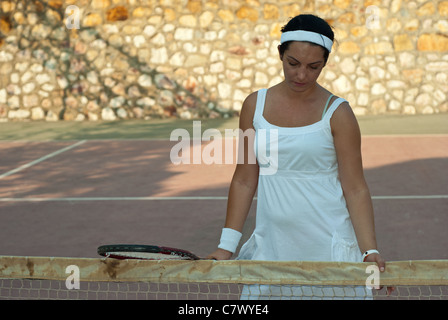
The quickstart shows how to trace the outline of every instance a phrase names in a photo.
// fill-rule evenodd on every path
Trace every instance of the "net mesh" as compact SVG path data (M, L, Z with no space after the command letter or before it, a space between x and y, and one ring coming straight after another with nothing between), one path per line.
M192 261L158 261L79 258L0 256L0 299L59 299L107 300L111 299L126 300L179 300L300 299L437 299L448 300L448 260L410 261L388 262L386 272L379 274L375 266L367 263L272 261L212 261L208 260ZM386 295L385 288L377 290L369 288L378 285L382 287L393 286L396 290L390 295Z

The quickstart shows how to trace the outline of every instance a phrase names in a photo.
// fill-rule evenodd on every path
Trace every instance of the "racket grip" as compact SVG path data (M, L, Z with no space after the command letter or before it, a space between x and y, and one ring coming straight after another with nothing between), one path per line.
M223 228L220 240L220 245L219 243L218 248L226 250L233 253L235 252L241 238L242 237L242 233L230 228Z

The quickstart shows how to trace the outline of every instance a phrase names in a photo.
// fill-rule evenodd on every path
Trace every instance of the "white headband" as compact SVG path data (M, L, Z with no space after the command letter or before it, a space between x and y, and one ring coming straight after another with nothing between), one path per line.
M281 44L290 41L305 41L314 43L322 46L330 52L334 42L327 37L321 34L313 32L301 30L295 31L290 31L282 33L281 38Z

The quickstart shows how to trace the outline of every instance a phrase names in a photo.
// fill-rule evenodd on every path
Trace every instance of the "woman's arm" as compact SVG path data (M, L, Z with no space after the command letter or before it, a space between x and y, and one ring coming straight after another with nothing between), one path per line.
M239 125L240 131L239 144L243 143L243 153L239 152L239 158L229 189L225 227L241 232L245 222L252 203L255 192L257 188L259 168L255 160L253 148L254 135L253 120L257 96L257 93L252 93L244 102L241 111ZM223 249L218 249L207 257L210 259L225 260L230 259L233 253ZM245 139L244 136L250 137Z
M377 249L374 220L374 212L369 189L365 180L362 163L361 146L361 136L359 126L355 116L349 104L344 102L338 108L333 115L331 122L332 130L339 168L339 174L344 195L360 248L362 252L373 249ZM382 272L385 267L385 261L377 254L373 254L367 257L367 261L376 262Z

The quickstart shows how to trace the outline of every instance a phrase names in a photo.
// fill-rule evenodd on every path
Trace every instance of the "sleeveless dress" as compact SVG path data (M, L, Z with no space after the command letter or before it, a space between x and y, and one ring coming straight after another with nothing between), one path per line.
M257 92L257 100L253 123L255 130L254 150L260 167L255 228L249 240L243 245L237 258L239 260L309 261L332 261L361 262L362 257L348 211L338 175L338 164L330 124L330 120L337 107L346 100L338 98L329 106L329 98L323 116L319 122L304 127L278 127L268 122L263 116L267 89L263 89ZM247 299L265 298L262 286L245 286L244 291ZM286 290L291 292L291 298L301 298L306 290L316 287L290 286ZM354 294L365 296L365 288L361 287L362 292ZM279 290L284 293L286 286L278 286ZM265 289L272 295L272 286Z

